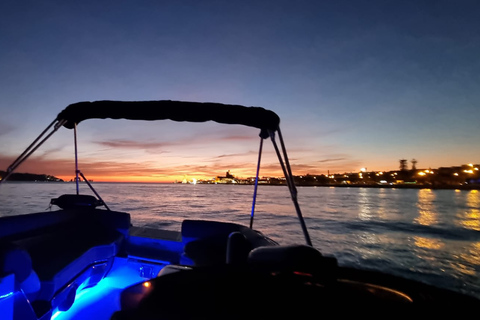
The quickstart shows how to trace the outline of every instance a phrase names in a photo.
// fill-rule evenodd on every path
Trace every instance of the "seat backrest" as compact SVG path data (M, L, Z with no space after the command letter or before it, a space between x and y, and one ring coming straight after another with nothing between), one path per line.
M316 248L306 245L287 245L283 246L268 246L256 248L249 253L248 263L254 270L279 273L284 272L304 273L317 276L326 273L332 274L332 270L336 268L336 259L325 257Z
M226 263L232 265L241 266L247 264L248 255L252 247L251 243L247 239L243 233L237 231L231 233L228 238L227 242L226 257Z
M29 300L34 300L40 290L40 281L32 266L32 261L29 253L25 250L11 243L5 241L0 243L0 283L3 277L13 274L15 281L14 287L17 289L21 289Z

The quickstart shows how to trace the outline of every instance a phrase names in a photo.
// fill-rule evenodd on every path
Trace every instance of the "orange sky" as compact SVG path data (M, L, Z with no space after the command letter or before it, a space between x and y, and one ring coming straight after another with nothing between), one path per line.
M174 158L168 162L162 161L161 156L135 161L135 158L122 160L114 159L108 160L86 159L79 156L79 170L90 180L106 182L172 182L184 179L211 179L217 176L224 176L228 169L235 177L244 178L255 176L257 155L252 153L247 155L232 155L230 158L237 157L235 161L226 159L224 165L216 159L212 160L211 158L199 160L195 158L193 163L188 163L188 159ZM48 157L37 157L33 156L20 165L14 172L21 172L43 174L49 174L68 181L75 176L75 165L73 154L71 158L55 159ZM271 155L263 155L260 174L266 176L283 176L280 166ZM0 165L4 171L15 159L11 157L0 157ZM221 158L229 158L223 155Z
M191 164L185 159L172 157L171 161L162 163L161 155L137 161L133 158L104 160L79 157L79 168L86 178L98 182L147 182L156 183L181 181L185 178L190 179L211 179L217 176L224 176L228 170L236 177L241 178L254 177L256 172L256 163L258 155L252 151L247 154L239 154L202 159L196 157ZM44 174L52 175L69 182L75 175L75 167L73 153L71 158L54 159L47 156L33 156L20 165L14 172ZM319 165L318 162L302 162L300 158L293 156L295 152L289 154L289 159L294 175L354 172L359 172L362 167L354 161L335 159L326 160ZM282 177L284 176L275 154L271 151L266 151L262 156L262 165L259 176ZM383 171L398 170L396 161L392 161L392 166L372 166L368 171ZM14 158L0 156L0 166L3 171L13 162ZM270 143L268 139L264 145L265 150ZM468 162L454 164L459 166ZM224 160L222 164L218 159Z

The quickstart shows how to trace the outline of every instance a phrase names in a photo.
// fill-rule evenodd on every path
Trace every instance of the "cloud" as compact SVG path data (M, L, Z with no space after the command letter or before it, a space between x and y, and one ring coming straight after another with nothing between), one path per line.
M212 159L218 159L231 158L235 158L245 156L255 155L259 152L253 151L249 151L242 153L224 154L215 157Z
M113 148L136 149L150 149L161 148L167 146L172 145L172 143L160 142L141 142L129 140L110 140L108 141L97 141L96 143L102 146L104 146Z
M10 124L4 122L0 122L0 136L5 135L10 133L14 130L14 126L13 126Z
M323 163L328 162L333 162L345 160L347 158L331 158L333 159L328 159L318 160L317 162Z
M118 139L98 141L92 141L96 144L103 146L114 148L137 149L148 150L150 149L163 148L171 146L180 146L185 147L185 145L200 144L208 145L216 142L227 141L225 142L236 141L249 141L258 139L257 137L253 137L249 135L221 135L217 134L213 135L201 136L198 134L190 137L179 139L172 139L165 141L159 141L147 142L132 140L122 139Z
M244 141L259 140L259 138L257 137L253 137L249 135L228 135L224 137L222 137L218 140L229 141Z

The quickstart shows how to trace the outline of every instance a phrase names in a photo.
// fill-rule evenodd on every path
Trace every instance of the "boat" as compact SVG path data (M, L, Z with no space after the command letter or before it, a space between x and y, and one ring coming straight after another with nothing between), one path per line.
M76 192L45 200L52 207L50 211L32 212L0 218L0 313L5 320L90 319L128 320L179 319L276 319L290 315L300 318L330 314L336 317L344 315L372 315L379 312L385 315L418 315L418 310L426 310L430 315L452 309L457 312L470 310L477 311L480 303L476 297L381 272L339 266L336 257L326 255L313 246L297 197L297 191L280 127L280 117L274 112L265 108L215 103L162 100L154 101L121 101L104 100L73 103L59 112L53 121L11 165L0 185L6 182L9 175L58 130L73 129L75 149L75 172ZM252 211L248 212L250 224L184 218L179 232L132 226L130 213L112 209L79 169L76 133L81 122L89 119L122 119L140 121L213 122L257 128L259 132L259 151L256 182L253 188ZM277 242L260 230L254 229L255 203L263 143L266 139L272 142L285 178L285 187L289 190L298 221L298 232L303 234L305 242L285 245ZM81 194L78 187L80 179L89 186L93 194Z

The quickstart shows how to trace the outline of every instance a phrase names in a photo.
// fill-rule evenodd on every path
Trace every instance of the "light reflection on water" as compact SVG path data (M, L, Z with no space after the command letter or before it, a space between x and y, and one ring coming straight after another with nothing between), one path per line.
M461 269L462 273L464 273L474 277L478 277L478 266L480 266L480 242L476 242L467 246L459 256L459 261L465 261L466 263L461 265Z
M298 187L298 198L314 246L324 254L336 256L340 264L381 270L480 296L480 193L475 191L415 189ZM164 228L178 231L183 218L235 221L249 225L254 186L218 185L149 184L128 184L94 183L94 187L112 210L131 212L133 225ZM283 244L305 243L287 188L282 186L259 186L254 221L254 227ZM71 183L8 183L0 186L1 215L10 215L47 210L50 199L66 193L75 193L75 185ZM91 194L87 186L81 184L81 193Z
M464 219L460 219L462 226L468 229L477 230L475 231L480 231L480 201L479 194L477 190L472 190L467 194L466 203L467 208L462 218Z
M437 213L435 203L436 194L430 189L422 189L418 191L418 198L417 202L418 212L418 217L413 221L425 226L435 225L438 221L437 217Z
M417 247L422 248L436 250L442 249L445 246L442 240L429 238L424 237L416 236L414 238L415 244Z

